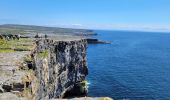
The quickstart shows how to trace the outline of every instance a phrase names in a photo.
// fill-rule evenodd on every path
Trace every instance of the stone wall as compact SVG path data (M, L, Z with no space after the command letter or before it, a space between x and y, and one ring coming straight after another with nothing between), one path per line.
M31 85L33 94L35 95L35 99L40 99L45 97L50 99L51 98L62 98L66 92L74 89L75 85L85 80L86 75L88 74L88 70L86 61L86 57L87 41L85 40L62 41L55 41L47 39L43 40L40 40L36 41L37 47L35 50L32 54L32 56L34 60L34 68L36 78L33 80Z

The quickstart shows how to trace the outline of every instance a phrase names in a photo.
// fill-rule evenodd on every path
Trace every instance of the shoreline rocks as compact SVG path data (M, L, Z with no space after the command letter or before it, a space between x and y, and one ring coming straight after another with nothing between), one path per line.
M107 41L103 41L96 39L90 38L88 38L86 39L88 44L111 44L111 42Z

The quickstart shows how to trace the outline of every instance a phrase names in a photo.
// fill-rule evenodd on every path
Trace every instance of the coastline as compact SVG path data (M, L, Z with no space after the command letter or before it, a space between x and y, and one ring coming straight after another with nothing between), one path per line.
M88 68L86 62L86 57L87 41L88 40L79 38L80 39L70 38L65 41L50 39L39 39L33 40L34 48L30 51L32 52L27 52L26 56L28 60L24 61L23 57L21 57L21 69L18 69L19 66L17 64L14 74L23 72L24 70L24 75L20 75L20 79L18 79L22 81L15 81L15 84L10 78L10 81L3 82L3 84L1 84L1 88L0 88L2 93L0 96L0 98L7 98L11 97L9 96L10 94L12 99L13 97L22 98L29 98L33 100L38 100L43 98L46 97L50 99L55 98L62 98L66 92L71 90L72 91L76 93L76 95L80 95L78 91L80 91L74 89L76 82L76 84L85 80L86 76L88 73ZM15 74L10 77L13 79L17 78ZM96 99L99 100L103 98L88 98L94 100ZM9 91L9 94L6 94L6 91ZM30 90L25 94L26 90ZM23 80L24 77L28 77L27 78ZM80 98L83 100L86 98ZM72 100L76 100L76 97L75 99ZM33 92L28 92L31 91ZM23 96L18 96L21 95ZM110 100L112 99L107 99Z

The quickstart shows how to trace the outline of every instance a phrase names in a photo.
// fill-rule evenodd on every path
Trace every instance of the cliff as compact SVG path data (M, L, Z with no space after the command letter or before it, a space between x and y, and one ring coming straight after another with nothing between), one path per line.
M87 61L86 60L87 40L78 38L66 38L58 41L54 39L41 39L37 40L31 39L24 39L18 40L14 42L13 40L9 41L8 46L10 43L18 48L23 48L21 49L29 48L28 51L12 51L5 53L0 53L0 57L2 60L0 61L1 65L0 66L0 70L2 74L0 74L0 99L4 100L8 99L21 100L44 100L61 98L69 96L78 95L83 95L87 93L86 83L85 79L88 73ZM71 100L86 100L87 98L91 100L99 100L103 98L88 98L84 97L85 98L74 98ZM104 98L107 100L112 100L110 99Z
M2 96L4 98L14 94L21 98L25 98L33 100L35 99L38 100L42 98L61 98L65 96L65 94L73 94L77 95L77 93L86 93L86 89L81 87L82 82L84 81L87 74L88 74L88 70L86 62L86 54L87 44L86 40L82 39L67 38L67 39L61 41L52 39L46 39L32 40L28 39L12 40L1 43L1 48L4 47L3 53L0 53L0 72L3 74L0 74L0 100ZM30 51L13 51L12 48L15 48L15 46L24 50L31 47ZM81 89L77 89L78 86ZM5 47L4 43L6 43ZM6 48L7 44L8 48ZM10 48L9 48L11 45L11 50ZM10 49L10 53L9 50L7 50Z
M88 44L111 44L111 42L107 41L103 41L96 39L90 38L88 38L86 39Z
M35 97L36 99L40 99L44 97L51 98L59 98L63 97L66 92L69 91L73 90L80 82L84 81L87 74L88 74L88 70L86 62L86 54L87 44L86 40L63 41L55 41L47 39L43 40L40 40L36 42L37 46L32 56L34 60L35 66L34 71L35 69L36 80L33 81L32 86L36 86L38 87L33 87L34 89L37 88L36 92L35 93Z

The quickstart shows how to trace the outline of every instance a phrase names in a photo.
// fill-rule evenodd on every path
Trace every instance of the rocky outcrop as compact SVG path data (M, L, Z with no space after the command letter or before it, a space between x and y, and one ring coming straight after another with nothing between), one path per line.
M51 98L59 98L63 97L66 92L71 91L81 82L85 80L86 75L88 74L88 70L86 60L86 56L87 42L86 40L82 40L62 41L55 41L48 39L44 39L46 40L42 40L36 41L37 47L35 51L31 55L34 60L34 66L33 68L35 72L36 77L32 82L32 91L35 96L35 99L40 99L46 97L50 99Z
M85 39L87 40L88 44L111 44L111 42L107 41L103 41L96 39L90 38Z
M40 38L40 40L36 40L32 45L34 48L29 51L20 51L8 53L1 53L0 56L1 59L0 64L0 99L7 100L7 99L26 100L36 100L61 99L62 97L66 98L67 96L76 97L73 95L81 95L87 93L87 81L85 81L85 77L87 76L88 72L86 57L87 41L86 39L82 39L73 37L68 38L61 38L60 41L56 39L44 39ZM84 100L88 99L93 100L99 100L104 98L93 98L83 97L81 98L74 98L71 100ZM29 42L30 44L33 42ZM107 100L106 98L103 99Z

